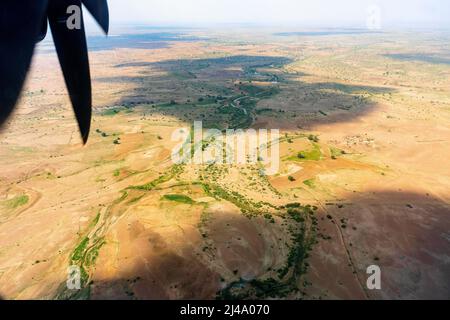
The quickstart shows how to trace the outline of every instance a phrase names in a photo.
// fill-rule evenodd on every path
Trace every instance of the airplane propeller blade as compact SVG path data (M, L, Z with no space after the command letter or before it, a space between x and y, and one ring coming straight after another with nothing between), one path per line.
M2 126L11 114L14 108L24 84L31 62L36 40L39 34L40 27L45 19L45 14L47 7L48 0L2 0L0 7L0 126Z
M108 34L109 28L109 11L108 7L107 0L84 0L82 1L84 5L96 20L99 24L105 33L106 34Z
M86 144L89 134L91 119L91 107L92 103L91 92L91 82L88 57L88 53L84 28L83 19L81 29L71 30L67 28L67 19L71 16L67 12L68 6L73 5L81 6L81 0L60 0L56 1L50 1L48 9L48 18L56 49L67 87L83 141Z
M45 14L44 18L43 18L40 31L38 35L37 42L39 42L45 39L46 35L47 35L48 27L47 15Z
M47 20L48 20L65 81L78 124L83 142L86 143L89 135L92 112L92 103L91 82L87 46L83 20L81 15L81 28L69 29L67 22L72 12L68 8L74 4L81 9L83 3L107 34L109 27L109 14L107 0L2 0L0 7L0 128L6 121L13 111L23 87L31 62L36 42L44 39L47 33Z

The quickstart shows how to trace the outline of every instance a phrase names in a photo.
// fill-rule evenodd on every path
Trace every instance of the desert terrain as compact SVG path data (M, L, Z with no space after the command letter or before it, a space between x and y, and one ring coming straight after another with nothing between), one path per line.
M294 32L290 30L155 30L139 28L106 38L92 37L89 42L93 86L94 114L89 142L83 147L51 42L40 45L17 112L0 134L0 297L4 299L450 299L450 35L444 33L416 32ZM229 129L280 129L280 166L278 174L267 176L260 173L265 164L174 164L170 156L177 142L170 138L176 129L191 128L193 121L203 121L204 128ZM81 291L66 288L67 268L74 264L82 270ZM366 285L368 265L380 266L382 290L369 290Z

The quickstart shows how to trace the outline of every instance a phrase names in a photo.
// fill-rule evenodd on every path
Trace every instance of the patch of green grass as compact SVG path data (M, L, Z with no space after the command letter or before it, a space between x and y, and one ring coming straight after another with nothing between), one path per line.
M97 239L92 247L88 248L84 256L84 261L83 265L89 266L93 266L99 254L99 251L101 248L106 242L102 236L101 238Z
M120 169L116 169L115 171L114 169L113 175L114 177L118 177L120 174Z
M118 114L122 111L122 108L116 107L118 108L110 108L106 110L101 114L104 116L114 116Z
M100 217L100 212L98 212L96 216L90 224L91 229L92 228L96 226L99 221Z
M215 104L217 100L215 97L201 97L197 100L196 104L199 105L206 105Z
M280 91L278 88L274 87L264 87L248 84L243 84L239 86L239 89L244 92L250 96L262 98L267 98L279 93Z
M146 191L150 191L152 190L162 183L170 181L173 178L179 173L181 173L183 169L181 165L174 165L170 170L156 179L146 184L138 186L131 186L127 188L130 189Z
M195 74L189 71L184 70L180 70L180 71L173 72L171 73L172 77L173 77L179 80L185 80L196 79L197 77Z
M81 283L81 290L75 291L68 290L65 282L62 283L55 297L56 299L71 300L86 300L90 298L90 281L89 283L91 269L94 265L99 255L99 251L106 242L104 237L98 237L94 234L92 237L86 236L82 237L79 243L78 243L70 256L70 264L78 266L81 273L80 285ZM86 234L87 234L96 227L100 219L100 212L98 212L96 216L90 224Z
M168 194L163 196L163 198L167 200L181 203L188 204L192 204L196 202L189 197L185 195L173 194Z
M11 209L15 209L19 207L27 204L29 200L29 196L27 195L20 195L5 201L4 200L3 204L6 208Z
M345 154L345 151L342 150L334 147L330 147L330 153L332 158L334 159Z
M319 141L319 140L318 136L311 134L308 136L308 140L312 141L313 142L318 143Z
M136 197L130 200L125 204L130 205L131 205L136 203L143 198L143 195Z
M84 237L74 250L72 254L71 259L73 261L78 261L82 260L83 256L89 242L89 237Z
M215 198L216 199L222 199L226 201L231 202L239 208L243 214L250 218L251 217L255 216L260 213L261 207L264 206L260 203L255 203L236 191L228 191L221 187L216 185L211 185L203 183L200 183L204 191L207 195Z
M299 152L297 155L289 157L288 160L291 161L318 161L322 159L322 153L320 147L317 143L313 143L313 148L309 150Z
M315 179L313 178L314 179L310 179L303 181L303 185L304 184L309 187L312 188L316 187L315 186Z
M239 88L240 90L251 96L254 96L263 92L264 92L265 88L258 86L247 84L243 84L239 86Z

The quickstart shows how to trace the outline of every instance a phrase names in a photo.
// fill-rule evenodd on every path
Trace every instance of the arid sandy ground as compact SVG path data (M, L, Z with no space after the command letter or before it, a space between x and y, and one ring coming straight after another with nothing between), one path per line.
M23 98L12 121L0 134L0 296L7 299L89 298L94 299L266 298L313 299L450 299L450 82L450 52L448 36L432 34L404 34L392 33L325 36L276 35L272 32L241 31L237 33L193 31L198 40L168 41L164 47L148 49L126 47L91 52L95 111L89 143L82 147L55 54L44 52L37 55ZM170 140L173 131L183 127L189 128L194 120L203 120L205 127L281 129L279 174L268 177L259 174L261 165L173 165L170 155L177 142ZM82 267L82 291L66 290L67 268L71 265ZM382 290L366 289L366 267L379 264L382 272Z

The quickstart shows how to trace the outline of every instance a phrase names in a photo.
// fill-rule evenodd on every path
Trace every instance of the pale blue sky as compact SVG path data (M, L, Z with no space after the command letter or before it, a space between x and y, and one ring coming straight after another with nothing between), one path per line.
M394 26L415 27L450 27L450 1L446 0L317 0L297 0L109 0L112 23L135 22L154 24L203 24L246 23L273 25L311 25L329 27L352 26L361 27L365 26L367 15L367 8L371 5L378 5L381 10L382 25L386 27Z

